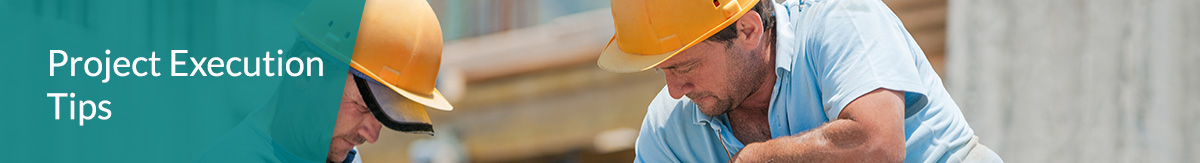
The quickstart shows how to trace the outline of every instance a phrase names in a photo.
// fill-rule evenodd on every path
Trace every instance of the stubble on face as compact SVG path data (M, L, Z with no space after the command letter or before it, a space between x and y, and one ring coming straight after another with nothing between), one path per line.
M353 149L355 145L363 144L367 139L356 130L362 125L360 119L364 116L362 112L366 111L364 103L352 78L348 76L339 108L338 116L335 125L333 136L330 142L330 148L327 154L327 161L331 162L343 160L347 155L349 151Z
M720 89L723 94L717 95L711 91L701 91L689 93L686 96L694 100L700 98L705 102L712 102L708 104L697 103L700 111L705 115L716 116L726 113L734 109L739 105L751 94L756 90L759 85L765 82L765 77L759 75L770 69L764 64L756 60L752 55L756 54L758 50L745 50L738 46L726 46L725 55L726 67L721 71L724 71L722 75L726 76L724 81L720 81L722 86Z

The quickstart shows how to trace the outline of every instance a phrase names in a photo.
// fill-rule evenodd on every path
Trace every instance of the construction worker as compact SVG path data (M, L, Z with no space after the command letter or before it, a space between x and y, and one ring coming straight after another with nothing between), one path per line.
M636 145L637 162L836 162L1002 162L994 152L980 144L921 50L895 15L880 0L793 0L777 4L768 0L665 1L629 0L611 0L616 33L597 61L601 68L614 72L635 72L658 68L665 76L667 83L649 106Z
M367 142L375 143L382 125L399 132L433 134L432 123L425 111L425 107L448 111L452 110L452 106L435 88L442 50L442 37L439 24L431 7L425 0L367 0L361 18L358 28L337 28L337 22L354 22L358 17L344 16L340 17L335 14L319 12L324 5L338 5L325 3L341 3L336 1L317 1L297 19L295 26L303 38L305 47L316 52L330 55L350 65L351 69L346 81L327 158L329 162L362 162L355 146ZM292 51L304 51L298 48ZM358 36L352 36L356 31Z
M333 0L313 0L294 21L293 26L300 35L285 55L304 58L312 57L333 58L322 62L339 67L349 67L346 78L309 76L283 79L275 95L263 108L253 112L195 160L203 162L362 162L355 146L367 142L375 143L383 126L396 131L421 134L433 134L433 127L425 108L449 111L454 109L435 87L442 51L442 39L440 26L432 9L425 0L367 0L363 3ZM328 103L326 96L320 95L334 91L342 92L336 118L333 125L314 119L327 119L328 113L298 112L293 108L310 108ZM332 137L323 136L331 133L319 126L333 126ZM342 88L313 87L340 84L344 84Z

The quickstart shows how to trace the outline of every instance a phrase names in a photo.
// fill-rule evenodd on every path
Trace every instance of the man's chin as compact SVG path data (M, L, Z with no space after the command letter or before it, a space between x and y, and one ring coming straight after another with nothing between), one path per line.
M341 142L336 142L331 144L327 157L327 161L332 162L336 162L344 160L346 156L353 147L354 146L347 147L343 147L339 146ZM335 139L333 140L335 141L339 141L341 140Z
M733 109L728 106L729 105L719 105L723 103L716 102L712 103L696 103L697 107L698 110L702 113L709 116L718 116L722 114L724 114Z
M327 162L336 162L343 161L345 158L348 151L344 152L342 152L339 154L332 151L331 151L327 157Z
M698 106L698 110L703 114L710 116L718 116L722 114L724 114L725 111L723 110L719 110L714 107L709 106L707 107L702 106Z

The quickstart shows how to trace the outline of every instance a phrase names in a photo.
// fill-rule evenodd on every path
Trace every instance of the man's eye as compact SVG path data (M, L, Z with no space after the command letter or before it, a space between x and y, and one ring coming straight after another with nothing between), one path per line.
M675 71L678 73L686 73L691 71L694 66L690 65L686 65L688 66L681 67L676 69Z

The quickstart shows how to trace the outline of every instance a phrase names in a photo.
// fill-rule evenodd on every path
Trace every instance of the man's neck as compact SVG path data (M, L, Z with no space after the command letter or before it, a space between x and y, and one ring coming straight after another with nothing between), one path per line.
M774 90L775 79L778 78L773 74L771 74L762 85L753 92L735 108L726 113L730 115L731 120L739 120L740 118L757 119L765 119L770 108L771 97Z
M775 55L771 49L765 60L768 66L764 67L770 69L764 74L757 74L763 76L763 82L752 92L737 106L731 111L746 110L759 110L764 113L768 111L770 106L771 97L773 93L777 77ZM752 112L760 112L758 111L749 111Z
M758 88L752 93L736 108L731 111L744 110L761 110L765 111L769 109L770 105L771 97L774 90L774 85L776 77L772 75L763 85Z
M732 131L737 140L744 144L748 144L770 140L771 136L769 117L770 99L774 86L774 77L764 83L765 87L760 88L753 93L740 105L727 113Z
M764 75L764 80L758 88L752 92L735 108L726 113L731 125L733 134L741 143L746 144L765 141L771 139L770 126L768 117L772 95L775 87L776 79L775 56L773 53L767 56L771 58L765 60L769 63L770 72L766 73L758 75Z

